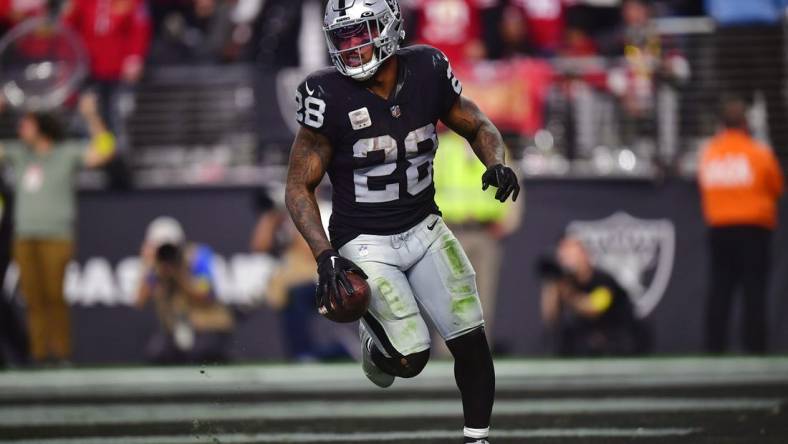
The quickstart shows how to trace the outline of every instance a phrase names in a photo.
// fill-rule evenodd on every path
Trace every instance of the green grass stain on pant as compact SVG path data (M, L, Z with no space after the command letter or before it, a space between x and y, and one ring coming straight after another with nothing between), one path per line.
M418 335L418 325L416 319L411 319L406 322L404 327L401 332L401 337L406 338L410 341L411 340Z
M467 270L468 266L458 241L451 236L447 236L443 238L444 243L442 249L449 265L452 273L455 278L462 277L467 274Z
M465 321L475 317L479 309L479 303L475 293L465 293L453 297L451 301L451 311L454 316Z
M396 287L384 277L379 277L374 279L374 283L382 297L383 297L392 313L396 316L403 316L408 310L407 304L402 299L398 293Z

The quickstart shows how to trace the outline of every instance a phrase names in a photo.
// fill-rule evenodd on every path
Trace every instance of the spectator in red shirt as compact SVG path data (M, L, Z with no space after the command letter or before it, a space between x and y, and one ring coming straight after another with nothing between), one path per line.
M63 20L73 28L82 38L90 60L90 86L100 97L100 112L108 127L116 133L120 149L127 148L127 143L123 120L126 116L118 110L122 94L139 81L143 72L144 62L148 49L151 30L149 14L144 0L70 0L63 12Z
M486 57L486 51L483 43L481 14L482 10L495 5L496 0L413 0L402 4L414 15L409 21L412 25L414 43L431 45L443 51L453 65L460 65L475 61Z
M133 109L133 95L134 85L141 79L151 36L151 22L145 0L69 0L62 13L62 19L76 31L82 38L90 60L90 80L86 86L86 90L91 90L98 95L100 114L106 125L116 136L118 154L107 170L110 177L110 185L114 188L128 188L130 184L125 158L130 145L126 124L126 119Z
M82 36L91 60L91 73L94 80L102 82L122 82L135 83L141 78L144 59L147 53L150 37L150 20L144 0L72 0L64 12L64 20L69 24Z
M524 23L528 36L528 46L541 56L554 56L561 45L565 23L564 16L565 0L508 0L508 6L503 18L505 20L519 19Z

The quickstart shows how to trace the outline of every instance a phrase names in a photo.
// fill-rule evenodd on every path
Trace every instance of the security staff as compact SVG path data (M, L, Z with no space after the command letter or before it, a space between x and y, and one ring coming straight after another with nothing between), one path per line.
M730 99L725 102L722 109L722 129L710 142L701 155L698 177L705 220L709 228L709 242L711 266L706 304L706 331L705 344L707 352L720 353L725 351L728 343L727 330L734 293L737 289L742 289L744 314L742 337L745 350L751 353L764 353L767 347L766 290L770 265L770 244L772 232L777 224L777 202L783 191L783 176L778 163L770 148L759 143L748 132L745 101Z

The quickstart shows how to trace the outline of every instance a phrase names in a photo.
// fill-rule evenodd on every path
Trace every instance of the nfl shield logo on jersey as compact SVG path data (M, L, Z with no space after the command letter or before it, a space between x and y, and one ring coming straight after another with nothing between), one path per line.
M398 118L401 116L401 110L399 105L395 105L391 107L391 113L393 117Z
M666 219L653 220L637 219L626 213L620 212L603 219L592 221L572 221L565 231L583 242L595 264L611 274L630 294L636 315L641 318L647 316L656 306L663 296L671 277L675 251L675 228L673 223Z

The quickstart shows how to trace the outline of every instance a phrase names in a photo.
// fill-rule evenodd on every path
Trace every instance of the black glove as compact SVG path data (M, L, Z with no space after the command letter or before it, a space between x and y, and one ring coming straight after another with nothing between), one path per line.
M517 177L512 169L502 164L497 164L487 168L482 177L483 190L486 190L490 185L498 188L494 198L503 203L512 193L512 201L516 200L520 191L520 185Z
M329 299L330 295L338 295L338 285L341 285L348 294L352 294L354 290L347 277L347 272L353 272L367 280L368 277L361 268L348 259L341 257L337 251L333 250L326 250L317 257L318 273L319 279L316 294L316 302L318 307L330 306Z

